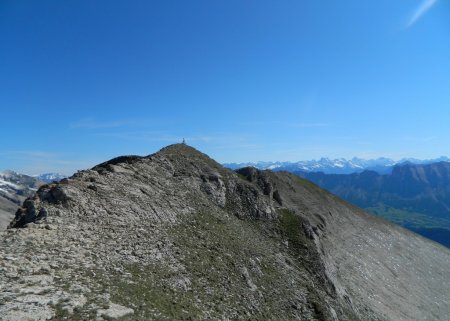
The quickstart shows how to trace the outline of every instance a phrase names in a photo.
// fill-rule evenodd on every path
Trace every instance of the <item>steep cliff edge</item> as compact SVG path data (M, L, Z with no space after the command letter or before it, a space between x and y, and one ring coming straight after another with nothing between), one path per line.
M56 184L43 185L34 196L26 200L7 231L0 235L0 303L0 314L4 320L103 320L205 320L209 319L236 320L444 320L449 315L450 287L450 252L445 248L369 215L322 190L313 184L287 173L275 173L248 168L234 172L226 169L205 155L186 145L176 144L147 157L131 156L119 157L77 174Z

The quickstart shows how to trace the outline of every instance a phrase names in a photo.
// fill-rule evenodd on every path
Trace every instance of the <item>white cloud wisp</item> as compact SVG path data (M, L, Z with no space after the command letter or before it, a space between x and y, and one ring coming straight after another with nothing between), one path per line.
M424 0L421 4L416 10L409 20L407 24L407 28L409 28L415 24L418 20L436 4L438 0Z

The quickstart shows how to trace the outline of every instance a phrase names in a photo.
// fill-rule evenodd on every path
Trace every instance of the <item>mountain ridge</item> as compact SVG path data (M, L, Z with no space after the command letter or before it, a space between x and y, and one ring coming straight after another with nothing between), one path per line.
M115 319L118 315L125 320L237 319L338 320L432 320L448 315L450 252L445 248L383 220L372 216L293 174L258 170L250 168L232 172L207 156L186 145L175 144L149 156L125 156L102 163L89 170L81 171L67 179L40 187L36 194L26 200L18 211L10 229L0 234L0 256L8 259L0 262L0 288L9 290L0 294L0 314L7 320L14 320L20 312L21 319Z

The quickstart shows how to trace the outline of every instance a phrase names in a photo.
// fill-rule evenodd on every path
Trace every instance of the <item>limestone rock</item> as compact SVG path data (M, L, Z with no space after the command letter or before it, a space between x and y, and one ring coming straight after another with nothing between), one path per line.
M117 320L123 317L134 313L134 310L117 304L111 303L108 309L100 309L97 311L97 315L102 317L107 320Z

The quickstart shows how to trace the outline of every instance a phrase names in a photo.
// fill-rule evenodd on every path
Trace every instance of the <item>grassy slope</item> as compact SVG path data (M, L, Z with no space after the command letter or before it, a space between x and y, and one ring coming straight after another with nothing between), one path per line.
M98 292L111 293L111 301L134 309L135 313L120 320L199 320L203 319L216 320L299 320L324 321L333 319L327 307L327 301L334 299L324 292L317 275L317 254L311 241L304 236L301 219L287 210L279 210L280 219L273 221L241 220L225 213L199 213L193 217L186 218L184 222L169 229L170 238L179 249L179 260L183 268L179 269L160 263L146 266L133 264L124 267L124 271L117 273L113 271L109 274L87 272L86 277L96 281ZM56 319L61 320L74 318L59 308ZM95 317L94 313L80 313L76 311L75 316L81 320ZM350 311L342 311L338 313L348 320L356 320Z

